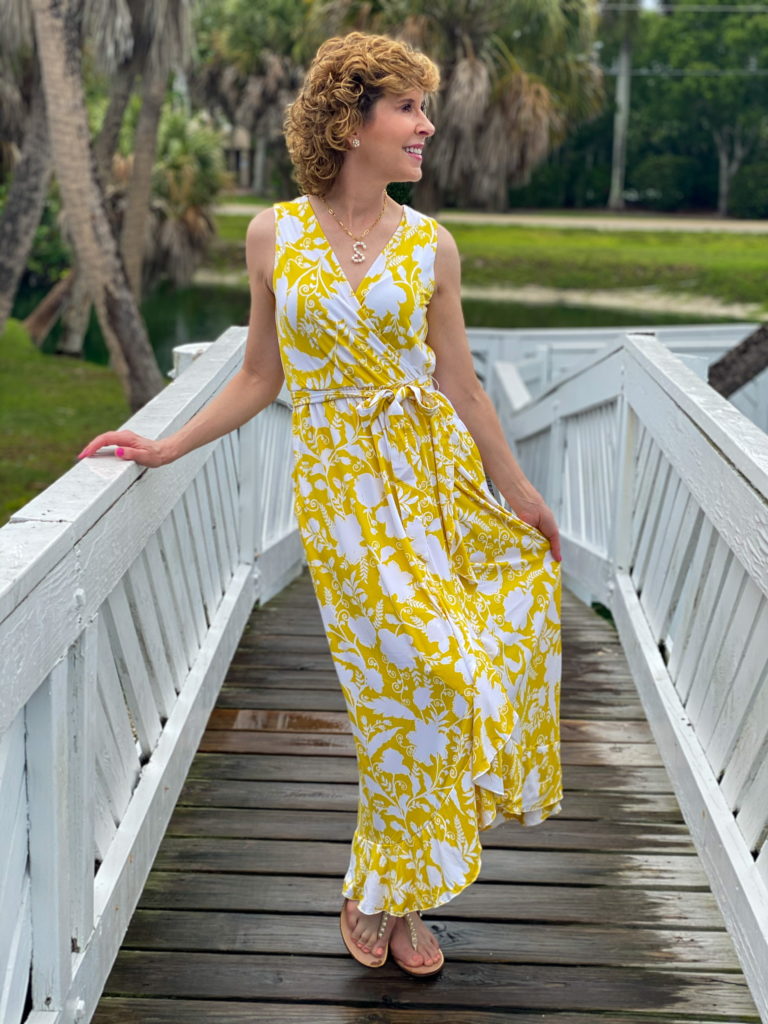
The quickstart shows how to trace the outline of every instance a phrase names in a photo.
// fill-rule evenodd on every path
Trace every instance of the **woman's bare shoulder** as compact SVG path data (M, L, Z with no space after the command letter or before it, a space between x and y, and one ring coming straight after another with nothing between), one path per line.
M246 244L254 244L259 245L269 241L274 241L275 235L275 227L276 219L274 207L268 207L263 209L252 218L248 226L246 236Z
M274 264L275 234L275 212L273 206L262 210L250 220L246 234L246 260L250 273L271 281Z
M442 225L438 223L435 262L436 286L440 289L447 287L457 287L460 281L461 273L461 262L458 247L452 234Z

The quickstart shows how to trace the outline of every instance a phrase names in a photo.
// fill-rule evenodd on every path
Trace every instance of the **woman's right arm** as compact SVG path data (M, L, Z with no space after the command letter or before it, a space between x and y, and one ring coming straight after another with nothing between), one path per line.
M245 353L242 366L224 388L178 431L164 439L154 440L142 437L129 430L112 431L101 434L88 443L77 458L82 458L95 454L102 446L117 445L115 453L118 457L152 467L164 465L199 447L208 443L241 426L272 402L279 392L284 378L276 331L274 299L272 289L275 243L274 210L261 211L250 223L246 238L246 252L251 298L249 324Z

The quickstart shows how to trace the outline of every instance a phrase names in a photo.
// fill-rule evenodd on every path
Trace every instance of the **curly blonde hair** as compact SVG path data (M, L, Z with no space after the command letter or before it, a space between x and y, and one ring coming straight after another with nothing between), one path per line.
M331 38L320 46L311 64L297 98L287 109L284 127L287 147L294 167L294 176L303 193L323 196L330 190L338 174L348 147L347 140L369 119L374 103L386 92L403 93L414 87L428 94L436 91L439 83L439 70L429 58L406 44L381 35L353 32L345 36Z

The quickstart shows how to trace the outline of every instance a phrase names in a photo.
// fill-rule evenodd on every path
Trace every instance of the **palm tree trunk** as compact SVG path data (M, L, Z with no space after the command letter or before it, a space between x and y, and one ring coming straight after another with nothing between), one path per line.
M138 58L133 56L118 67L112 82L108 106L99 132L94 142L94 156L101 186L105 189L109 180L111 161L116 150L126 108L132 92L139 64Z
M67 277L59 279L22 323L24 327L35 345L40 348L56 322L70 303L73 293L77 278L76 271L72 271Z
M10 190L0 220L0 334L9 315L43 211L51 172L49 139L44 94L39 76L34 84L27 129L19 162L15 169Z
M147 221L151 195L152 174L155 158L158 128L166 91L168 72L164 66L147 68L143 77L142 106L136 131L132 171L122 228L121 249L127 276L134 296L138 302L141 296L142 270Z
M762 324L738 345L724 353L720 358L709 367L708 382L712 388L726 398L742 387L768 366L768 324Z
M92 157L80 67L80 45L79 32L71 0L30 0L50 124L52 153L70 232L77 255L79 266L86 279L110 355L112 365L120 379L132 408L137 410L162 389L164 382L151 347L137 304L131 292L106 213Z
M87 282L84 277L75 270L72 275L75 279L73 284L69 301L63 308L61 313L62 331L56 347L56 353L72 356L82 356L85 334L89 324L92 305Z
M134 55L118 67L113 80L108 107L99 132L94 141L93 150L97 174L102 190L106 190L110 179L111 161L116 150L126 108L131 95L139 63L138 57ZM56 349L58 353L74 356L81 356L92 305L87 284L82 275L78 275L74 285L70 301L61 309L63 332Z

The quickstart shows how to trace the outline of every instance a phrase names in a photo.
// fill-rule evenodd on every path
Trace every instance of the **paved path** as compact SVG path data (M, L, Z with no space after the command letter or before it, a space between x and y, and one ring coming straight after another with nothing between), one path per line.
M527 285L512 287L486 286L480 287L467 285L462 287L462 298L513 302L525 305L555 305L636 311L650 313L672 313L700 318L731 318L735 320L762 320L765 315L759 303L728 303L713 297L685 293L665 292L653 287L629 289L592 290L582 289L563 289L534 285Z
M436 214L439 220L447 222L492 225L538 226L551 228L590 229L609 231L655 231L737 233L742 234L768 234L768 220L750 220L722 219L716 216L656 215L629 213L621 215L604 213L578 213L568 214L537 212L486 213L475 211L444 210ZM216 213L224 215L253 216L265 206L232 201L216 206Z

